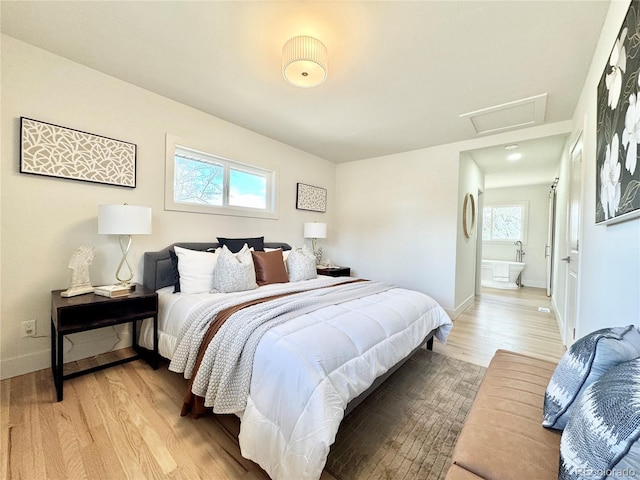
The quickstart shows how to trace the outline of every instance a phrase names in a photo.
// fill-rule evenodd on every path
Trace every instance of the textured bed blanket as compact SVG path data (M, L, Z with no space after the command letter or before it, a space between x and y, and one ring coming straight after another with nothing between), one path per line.
M384 283L368 281L320 288L277 297L265 302L253 303L234 312L219 328L207 346L192 383L191 390L194 394L205 398L204 405L213 408L214 413L225 414L235 413L245 409L250 387L255 353L258 344L265 333L270 329L293 318L330 305L335 305L389 290L392 286ZM213 316L207 308L198 314L207 318L194 318L198 324L209 323L223 311L215 309ZM186 364L185 359L176 354L171 364L172 370Z

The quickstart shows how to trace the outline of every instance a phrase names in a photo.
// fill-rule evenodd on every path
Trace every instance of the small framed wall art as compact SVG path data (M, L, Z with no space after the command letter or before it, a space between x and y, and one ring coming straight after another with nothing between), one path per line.
M136 184L136 145L131 143L31 119L21 116L20 172L25 173L134 188Z
M323 188L313 186L301 183L297 183L296 204L296 208L302 210L306 210L326 213L327 190Z

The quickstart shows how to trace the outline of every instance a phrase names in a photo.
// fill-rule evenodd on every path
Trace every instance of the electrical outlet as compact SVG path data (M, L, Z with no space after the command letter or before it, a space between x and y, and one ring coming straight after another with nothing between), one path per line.
M35 337L36 335L36 321L34 320L28 320L30 321L26 321L22 322L22 337Z

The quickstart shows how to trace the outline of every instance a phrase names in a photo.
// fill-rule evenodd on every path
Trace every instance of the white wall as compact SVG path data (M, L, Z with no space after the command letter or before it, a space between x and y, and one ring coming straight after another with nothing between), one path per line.
M522 274L522 282L525 286L541 288L546 288L546 260L544 255L548 229L548 196L552 182L548 184L489 189L485 189L484 206L493 204L526 202L528 206L527 227L527 242L522 246L525 253L523 261L527 264ZM513 242L503 243L483 242L483 258L488 259L515 261L517 248Z
M478 166L468 154L463 152L460 156L460 162L458 198L456 256L455 279L455 311L452 316L457 317L467 306L471 305L475 297L477 243L479 239L477 218L480 213L479 206L479 194L484 188L484 175ZM476 211L476 218L475 229L472 235L468 238L464 235L463 220L464 197L468 193L473 194Z
M336 184L336 201L338 206L336 219L337 241L335 257L342 264L351 266L357 275L388 281L424 292L432 296L455 318L471 293L464 277L473 267L462 258L462 265L467 265L458 272L456 258L461 247L466 252L469 245L460 240L462 202L467 189L478 188L481 182L479 170L475 174L470 165L464 166L464 152L474 149L520 141L568 132L572 122L561 122L517 131L403 153L337 165Z
M335 258L339 263L351 266L357 276L381 280L427 292L445 307L451 307L454 303L456 236L456 223L449 220L457 217L458 209L457 187L458 179L458 152L449 145L412 152L337 165L336 195L339 207L337 215L338 246Z
M265 236L266 241L285 241L295 245L303 244L302 227L305 221L326 221L329 227L328 238L321 242L327 257L332 257L332 243L335 238L335 165L275 141L6 36L2 36L1 118L2 122L1 215L2 234L1 251L1 313L0 376L4 378L49 367L50 290L69 287L70 273L66 265L73 251L83 243L95 246L95 259L91 267L91 279L94 284L112 283L120 255L117 238L97 235L97 205L112 203L126 203L150 206L153 210L153 235L134 237L131 259L136 271L134 280L142 281L141 257L144 251L157 250L175 241L215 241L216 236ZM272 220L164 211L164 178L165 136L167 132L213 146L215 154L250 164L263 159L279 166L279 220ZM23 116L127 141L137 143L137 187L133 189L38 176L19 173L19 120ZM127 330L118 328L122 334L110 329L73 336L66 349L65 360L73 360L115 348L119 335L127 337ZM327 213L313 213L295 209L296 181L328 189ZM38 338L21 338L21 321L36 319Z
M582 232L581 239L579 300L576 329L576 339L604 326L634 324L640 327L640 218L612 226L595 225L596 178L596 110L597 86L629 6L629 1L612 1L594 57L574 115L572 141L576 139L580 131L584 129L583 176L583 185L581 226ZM560 264L559 277L564 278L565 266ZM567 157L563 169L568 172ZM560 252L563 257L567 252Z

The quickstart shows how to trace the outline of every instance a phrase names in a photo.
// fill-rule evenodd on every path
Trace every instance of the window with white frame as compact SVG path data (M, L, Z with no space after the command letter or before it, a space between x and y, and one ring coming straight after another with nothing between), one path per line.
M165 208L171 210L267 218L276 218L275 171L270 169L241 163L177 143L174 137L167 135L165 199Z
M483 241L498 242L510 242L521 241L526 244L527 231L526 227L527 223L527 202L517 203L489 205L484 206L483 210L482 229L482 237Z

